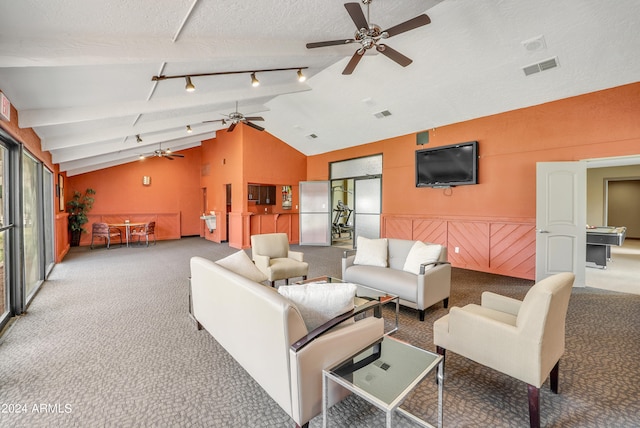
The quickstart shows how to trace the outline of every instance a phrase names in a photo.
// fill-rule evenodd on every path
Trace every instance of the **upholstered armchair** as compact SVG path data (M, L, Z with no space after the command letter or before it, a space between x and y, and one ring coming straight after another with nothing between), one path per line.
M444 356L448 350L517 379L527 383L528 389L530 427L540 427L539 408L539 389L548 377L550 377L550 388L554 393L558 393L559 360L565 349L565 320L574 279L574 273L560 273L542 280L531 287L522 301L485 291L481 298L481 305L471 304L461 307L451 307L449 314L434 322L434 342L438 353Z
M91 238L90 249L93 249L94 245L94 239L98 238L101 239L105 239L107 249L110 249L111 239L116 237L120 239L120 244L122 247L122 233L120 229L114 227L110 227L107 223L100 222L92 223L92 234Z
M308 270L308 263L303 261L304 256L302 252L290 251L289 246L288 237L286 233L270 233L270 234L251 235L252 259L256 266L261 271L266 275L272 287L275 285L275 281L283 279L287 285L289 278L298 277L307 278Z

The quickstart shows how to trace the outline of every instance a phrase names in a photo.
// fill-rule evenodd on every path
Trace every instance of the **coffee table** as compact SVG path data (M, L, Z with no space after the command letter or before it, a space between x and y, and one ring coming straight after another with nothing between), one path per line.
M395 323L392 328L385 332L386 336L398 330L399 310L399 296L393 295L383 291L378 290L358 284L354 284L358 287L354 301L355 308L375 300L380 301L382 305L384 305L395 302ZM296 284L323 283L346 283L340 279L328 276L322 276L301 281L296 282ZM382 316L381 313L376 312L376 316Z
M421 349L386 335L379 341L332 367L323 370L323 428L327 427L328 421L327 417L329 382L334 382L346 388L363 399L386 412L386 427L391 428L393 413L400 413L421 426L434 428L434 426L403 409L399 407L408 395L426 376L437 368L438 396L438 428L442 428L443 368L443 356Z

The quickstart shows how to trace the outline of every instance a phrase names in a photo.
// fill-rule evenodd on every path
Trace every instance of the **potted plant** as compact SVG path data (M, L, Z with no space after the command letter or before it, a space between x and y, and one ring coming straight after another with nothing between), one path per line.
M82 226L88 222L87 214L92 208L94 201L95 189L87 188L84 193L78 191L74 191L71 199L66 203L68 215L68 227L71 237L70 246L78 246L80 241L81 233L85 233L88 231Z

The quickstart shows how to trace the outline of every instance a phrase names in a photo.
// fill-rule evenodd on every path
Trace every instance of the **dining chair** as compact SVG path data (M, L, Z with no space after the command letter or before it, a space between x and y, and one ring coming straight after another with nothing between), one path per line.
M138 236L138 244L142 243L141 242L141 238L144 237L146 241L146 246L149 247L149 236L153 234L153 244L156 245L155 226L155 221L146 223L143 227L137 228L133 228L130 233L130 237Z
M90 249L93 249L94 245L94 238L102 238L106 240L106 246L108 250L110 248L111 240L112 238L119 237L121 247L123 243L122 237L122 233L120 229L115 227L111 227L106 223L101 222L97 222L92 224L92 235L91 240Z

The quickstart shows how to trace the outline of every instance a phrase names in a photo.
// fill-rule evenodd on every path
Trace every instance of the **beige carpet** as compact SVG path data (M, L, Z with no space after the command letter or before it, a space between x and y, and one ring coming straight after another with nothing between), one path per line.
M289 417L206 331L197 331L188 317L188 281L190 256L197 255L216 260L237 250L196 237L173 241L160 241L156 246L92 250L75 247L55 269L24 315L15 321L0 340L0 404L14 405L0 412L0 427L252 427L294 427ZM600 427L640 427L640 296L590 288L574 289L568 309L566 351L560 363L560 394L554 395L546 384L541 391L541 417L543 426L569 428ZM527 393L525 384L451 353L447 357L444 390L444 427L524 427L528 426ZM453 269L450 304L458 306L479 301L481 292L487 290L522 299L532 281L459 269ZM418 322L416 310L401 308L398 338L433 352L433 322L448 312L441 303L426 310L425 322ZM360 399L351 397L331 408L331 427L383 427L385 419L380 411ZM303 252L310 265L310 276L340 275L341 248L293 246ZM426 379L408 398L403 406L426 420L435 421L436 383ZM394 427L416 427L404 418L396 418ZM319 428L323 421L320 415L312 420L309 428ZM248 352L260 353L248 343Z
M586 272L586 286L590 287L620 292L637 294L640 295L640 239L626 239L622 246L611 246L611 261L608 261L606 269L595 267L587 267ZM587 266L595 266L593 263Z

